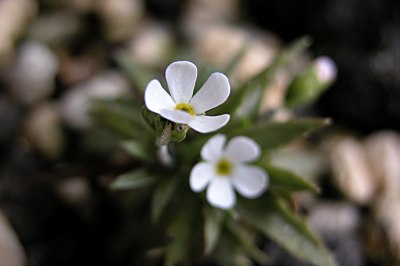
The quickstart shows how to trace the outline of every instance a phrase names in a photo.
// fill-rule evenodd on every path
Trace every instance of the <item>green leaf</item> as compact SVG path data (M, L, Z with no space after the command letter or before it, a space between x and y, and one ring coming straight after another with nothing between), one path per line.
M218 209L207 206L206 205L205 212L205 221L204 225L205 241L205 252L206 254L210 254L214 249L218 241L221 232L223 221L225 217L225 212Z
M147 127L141 117L141 109L142 105L134 101L130 100L97 100L91 110L91 113L97 125L108 129L113 131L118 134L123 138L143 139L143 137L148 136L145 133L149 132Z
M161 217L162 213L170 201L173 195L176 190L178 182L178 178L176 177L172 177L162 183L158 186L157 187L153 195L152 201L151 214L152 220L154 223L158 222L159 218Z
M241 49L239 50L227 64L224 68L225 69L224 73L229 76L235 69L243 58L244 55L246 51L246 46L248 45L246 45Z
M316 65L311 65L305 70L294 78L288 87L285 98L285 106L290 108L295 107L299 107L311 104L313 102L324 92L327 90L332 83L332 81L323 81L319 80L317 73Z
M233 119L240 119L246 121L255 121L256 117L258 117L259 109L263 96L263 90L266 90L266 82L261 82L254 85L254 87L248 86L253 90L246 90L243 95L241 104L237 107L233 115Z
M153 161L154 159L154 155L153 146L148 145L148 143L141 141L131 140L127 140L129 141L124 141L120 144L123 149L129 154L139 159L146 161Z
M82 143L83 147L88 150L92 152L107 155L111 154L115 150L118 145L120 141L120 137L115 135L114 133L107 129L95 127L91 127L91 128L84 132L83 131Z
M270 178L271 189L277 188L278 189L293 191L309 190L314 192L319 193L319 188L314 184L295 174L287 170L274 166L266 164L259 165L266 170Z
M316 266L336 266L337 264L329 251L319 240L315 235L311 233L304 222L292 214L283 204L279 203L276 199L269 195L265 195L257 200L243 200L237 203L237 210L243 221L257 229L279 244L289 252L300 259L307 261Z
M261 121L251 126L246 128L242 128L232 131L231 135L245 135L253 139L260 145L263 150L266 150L278 147L288 143L294 139L321 127L329 124L329 120L325 119L301 119L297 120L293 120L286 122L279 122Z
M141 113L143 105L143 102L138 102L130 98L122 99L99 99L94 102L94 111L98 110L115 114L117 114L132 122L136 124L144 125L144 122L141 117Z
M219 242L215 249L215 251L212 255L213 260L215 261L217 265L241 266L254 266L254 262L250 258L248 254L233 235L230 233L225 231L221 234Z
M119 176L112 182L111 187L113 189L135 189L145 187L153 183L155 180L154 176L150 175L146 170L142 169L136 169L134 170L126 173Z
M167 246L166 251L165 266L173 266L177 264L183 260L188 254L191 247L192 241L199 229L199 223L200 219L198 210L199 206L189 197L184 200L182 207L181 205L176 216L174 220L170 226L168 231L172 232L173 236L173 241Z
M145 89L149 81L154 78L154 74L152 70L144 66L137 63L130 57L124 52L118 52L115 58L118 64L131 82L135 85L135 88L137 88L139 92L144 92Z
M267 255L256 246L253 241L249 236L248 232L245 231L244 228L239 226L236 222L231 219L227 219L227 228L234 238L251 258L258 262L258 263L262 265L266 263L267 259Z
M278 55L276 57L271 64L266 67L259 73L242 85L236 90L232 91L231 95L228 99L226 103L215 109L215 111L210 112L210 114L223 113L232 113L232 120L247 120L254 121L258 116L263 96L266 91L269 87L268 85L273 81L278 71L285 67L304 51L310 44L308 38L304 37L296 41Z

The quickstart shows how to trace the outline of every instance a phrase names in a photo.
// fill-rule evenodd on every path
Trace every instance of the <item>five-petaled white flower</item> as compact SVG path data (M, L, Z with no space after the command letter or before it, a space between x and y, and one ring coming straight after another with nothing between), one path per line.
M258 167L245 164L255 160L259 157L261 152L257 143L253 140L244 136L238 136L231 139L225 147L226 138L223 134L218 134L207 141L201 151L201 156L204 161L195 165L190 174L190 186L193 191L198 192L202 191L208 186L206 194L208 202L215 207L223 209L228 209L233 207L236 201L235 190L244 197L249 198L255 198L261 195L269 185L269 178L266 172L262 169Z
M230 93L230 87L228 79L224 74L216 72L212 74L198 92L193 96L194 89L197 76L197 69L195 65L186 61L178 61L169 65L166 70L166 79L171 96L164 90L158 80L154 80L150 81L145 90L145 102L146 106L149 110L158 114L166 119L176 123L185 124L197 131L203 133L207 133L217 130L225 125L229 120L230 116L227 114L216 116L208 116L204 115L205 112L220 105L225 102Z

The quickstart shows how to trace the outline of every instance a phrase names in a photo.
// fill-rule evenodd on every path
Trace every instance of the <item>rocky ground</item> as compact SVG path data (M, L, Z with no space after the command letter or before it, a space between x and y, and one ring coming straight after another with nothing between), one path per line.
M307 176L321 187L320 195L296 194L300 212L305 215L311 227L321 235L343 266L396 265L400 264L400 137L396 130L400 129L400 91L398 43L400 39L398 5L397 1L302 1L280 1L192 0L188 1L124 0L79 0L67 1L1 0L0 8L0 266L93 265L132 265L132 255L141 252L147 248L127 239L130 251L114 245L122 239L116 239L123 222L116 195L108 189L109 180L136 163L118 151L108 152L107 143L93 143L91 128L93 124L89 111L93 100L128 97L135 93L134 86L140 87L148 81L147 77L133 82L121 66L121 57L158 70L164 69L177 53L197 58L204 63L220 67L225 65L246 46L244 56L230 77L233 85L255 74L266 65L287 42L306 34L315 39L309 55L329 55L338 65L338 80L315 106L298 111L299 115L311 114L333 118L333 126L304 143L297 143L275 155L276 162ZM267 239L261 239L260 243L270 255L269 265L306 265L291 257ZM287 73L281 73L265 101L265 109L280 106Z

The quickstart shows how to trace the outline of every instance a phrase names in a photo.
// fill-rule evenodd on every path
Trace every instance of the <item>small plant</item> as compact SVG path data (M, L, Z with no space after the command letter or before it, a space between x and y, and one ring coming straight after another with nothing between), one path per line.
M243 259L263 264L267 261L267 256L256 243L256 237L265 235L298 258L319 266L337 265L323 243L308 229L306 224L292 208L292 194L298 191L308 190L317 193L318 187L286 169L278 168L270 163L268 153L327 124L327 119L294 119L284 122L276 122L260 110L261 101L276 73L286 66L307 48L308 42L302 38L277 56L273 62L256 76L240 86L231 90L228 78L222 71L211 74L199 90L196 83L197 69L193 63L185 61L173 62L166 70L166 87L154 78L140 90L135 91L136 98L116 101L99 101L92 112L99 127L111 133L125 151L137 160L132 170L119 176L112 182L111 187L116 190L123 190L121 200L132 215L127 215L127 223L131 226L141 226L141 234L130 232L129 226L120 230L126 242L121 240L119 244L128 242L126 238L136 238L148 251L147 255L154 258L154 265L161 258L167 266L180 264L189 265L210 260L219 265L242 265ZM287 108L294 108L311 103L329 84L333 77L328 81L318 79L318 70L313 65L293 79L287 94ZM137 73L151 72L125 60L119 60L133 80L139 81L141 77ZM199 74L208 77L208 72Z

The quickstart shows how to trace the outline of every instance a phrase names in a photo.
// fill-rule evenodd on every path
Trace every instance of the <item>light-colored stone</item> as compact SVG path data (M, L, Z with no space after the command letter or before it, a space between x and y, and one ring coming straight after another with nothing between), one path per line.
M289 145L282 149L271 152L270 156L270 160L273 165L286 169L295 173L309 180L316 180L325 170L327 166L327 161L325 157L320 155L318 151L312 149L306 145L304 141L300 140L299 141L293 142Z
M209 64L212 64L222 68L226 67L233 59L242 53L241 57L229 78L231 83L235 85L249 79L260 72L264 68L269 65L279 49L279 42L277 38L264 32L260 32L252 28L243 27L220 23L214 24L205 24L198 34L193 36L193 43L197 56Z
M83 27L82 23L77 15L73 13L69 12L53 12L48 14L42 14L33 21L28 34L30 38L37 40L44 43L49 44L56 46L61 46L65 45L65 41L74 37L79 34Z
M399 223L400 215L400 197L399 196L395 197L388 197L378 200L374 206L374 213L380 222L384 229L389 240L390 248L392 251L392 253L396 255L398 260L400 259L400 221Z
M73 177L63 180L57 184L57 190L61 196L63 200L72 205L80 205L84 204L89 199L91 192L90 187L87 181L86 177L80 177L76 176L78 177Z
M224 66L228 64L230 60L234 58L244 47L248 38L247 34L243 29L226 24L214 24L210 25L205 25L197 35L193 36L193 44L197 54L201 59L211 64L219 66Z
M290 81L290 74L286 71L283 70L278 72L264 96L261 107L262 112L273 110L278 110L279 114L283 112L279 109L283 106L287 87ZM279 116L278 119L279 122Z
M15 41L19 38L21 34L32 18L36 13L36 1L32 0L2 0L0 3L0 64L8 63L12 56Z
M87 12L92 11L95 7L97 0L63 0L68 6L80 12Z
M368 163L366 153L363 144L354 138L350 137L343 137L331 143L330 147L331 151L330 151L335 181L342 192L351 200L359 204L366 204L371 201L376 191L376 183Z
M382 131L373 134L364 140L368 157L368 161L375 178L379 184L380 189L376 199L373 205L373 211L378 220L384 228L390 244L390 249L400 262L400 225L399 221L400 217L400 138L398 133L391 131Z
M127 46L128 53L132 58L136 62L150 66L159 66L164 63L172 48L174 43L174 39L172 33L168 28L163 25L152 22L153 23L148 23L141 26L130 41Z
M368 163L374 175L375 179L379 184L381 189L380 194L385 197L392 195L400 198L400 136L395 132L387 131L384 131L373 134L364 140L367 153Z
M121 41L129 39L133 33L135 29L142 17L144 10L143 6L142 1L138 0L101 0L97 2L97 8L98 12L104 23L106 36L112 41Z
M64 135L63 133L61 119L54 104L47 103L42 105L41 105L32 110L26 118L25 123L24 133L30 144L44 155L49 158L54 159L58 158L63 150L64 144Z
M26 257L24 249L19 241L18 237L9 223L6 217L5 217L0 210L0 266L22 266L26 265Z
M102 73L87 81L77 85L68 90L62 97L59 108L62 116L68 125L75 128L88 128L91 124L91 119L89 113L92 101L96 99L111 99L120 97L129 94L129 83L117 72L108 71L103 73Z
M278 39L274 36L265 32L262 32L250 29L249 31L250 35L248 37L249 40L244 47L245 51L237 67L233 70L232 76L239 81L245 81L259 73L262 70L269 65L277 54L279 49L279 43Z
M308 223L310 227L319 232L328 232L332 233L337 232L345 232L354 231L359 225L360 219L360 215L356 207L348 203L326 202L322 202L313 207L307 219Z
M217 0L219 1L211 0L191 0L187 2L187 3L183 19L183 26L188 35L190 35L194 33L197 34L201 31L203 24L210 24L219 23L223 21L228 21L236 19L238 15L239 7L239 0Z
M31 105L35 104L48 97L54 92L54 82L55 76L58 70L58 59L50 49L45 45L38 42L29 41L24 43L19 50L14 64L9 73L9 82L11 93L22 103Z

